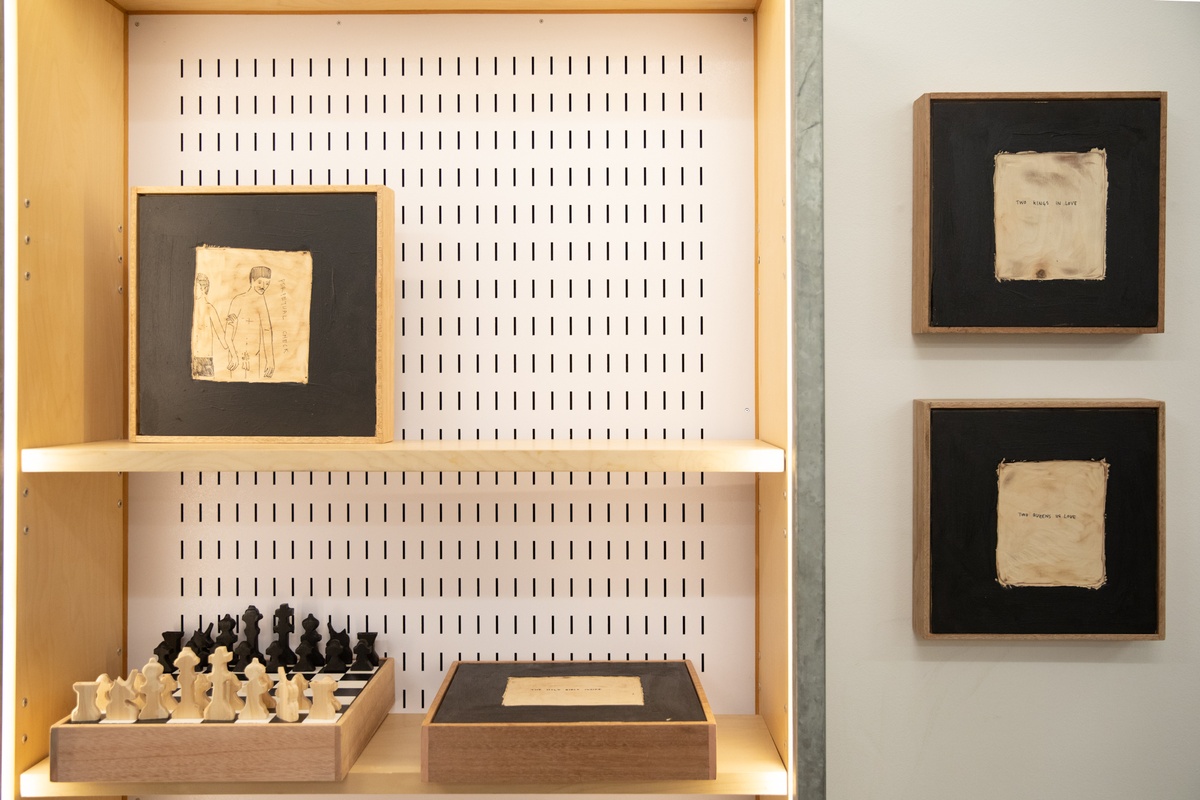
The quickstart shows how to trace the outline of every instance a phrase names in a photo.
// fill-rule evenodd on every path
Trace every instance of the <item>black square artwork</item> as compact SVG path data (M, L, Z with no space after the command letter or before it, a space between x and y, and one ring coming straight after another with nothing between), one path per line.
M913 235L927 237L927 262L913 291L926 292L927 318L916 325L925 331L1010 332L1065 330L1083 332L1154 332L1162 329L1162 304L1165 95L1133 96L1031 96L931 97L928 102L927 132L918 122L918 135L928 135L927 185L918 187L918 211L927 214L926 227L918 223ZM994 184L998 153L1086 153L1095 149L1105 152L1108 185L1105 224L1105 275L1099 280L997 280Z
M927 460L928 494L916 502L928 504L928 531L917 530L918 547L927 546L927 579L929 636L1030 636L1162 638L1161 440L1162 405L1153 403L1125 406L939 407L935 404L929 411ZM1001 462L1102 461L1109 465L1104 503L1104 556L1106 579L1098 589L1078 586L1004 586L997 576L998 469Z
M381 396L377 372L379 347L379 303L390 309L392 297L379 297L381 244L380 235L380 193L366 188L362 191L221 191L149 190L135 194L135 331L135 417L131 422L131 438L272 437L277 438L376 437L380 403L391 409ZM194 379L190 369L194 290L197 279L196 248L201 246L312 253L312 289L307 383L221 382Z

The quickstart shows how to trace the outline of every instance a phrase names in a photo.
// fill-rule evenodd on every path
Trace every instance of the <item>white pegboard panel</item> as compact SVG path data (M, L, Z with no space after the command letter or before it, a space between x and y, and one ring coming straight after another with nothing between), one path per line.
M396 191L397 439L750 438L754 435L753 21L743 15L604 15L463 15L131 16L129 23L129 177L131 185L387 184ZM518 474L206 473L130 477L130 652L150 652L162 629L197 626L255 603L265 614L284 601L355 631L370 626L399 665L397 710L422 710L452 658L692 658L718 713L750 713L754 705L754 481L748 476L633 474Z

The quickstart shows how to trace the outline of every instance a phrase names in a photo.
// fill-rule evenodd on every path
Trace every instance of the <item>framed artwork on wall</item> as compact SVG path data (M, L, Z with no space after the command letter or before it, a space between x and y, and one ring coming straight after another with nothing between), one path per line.
M1116 92L1112 93L1050 93L924 94L914 104L913 333L1151 333L1163 331L1165 212L1166 100L1165 92Z
M394 352L394 194L385 186L352 187L229 187L137 188L132 191L129 288L130 338L129 439L133 441L227 440L231 437L265 441L391 441L393 428Z
M1164 639L1164 403L1152 400L917 400L914 404L914 630L927 639Z

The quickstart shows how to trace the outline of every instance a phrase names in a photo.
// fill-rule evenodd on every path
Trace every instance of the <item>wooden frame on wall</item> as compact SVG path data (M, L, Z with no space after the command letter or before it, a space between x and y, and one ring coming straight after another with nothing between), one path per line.
M925 639L1161 639L1165 637L1164 403L1153 400L916 400L914 404L914 630Z
M1151 333L1163 331L1165 212L1166 92L1112 92L1108 93L1033 93L923 94L914 104L913 333Z
M165 441L243 438L273 441L391 441L393 425L394 275L394 192L386 186L359 187L293 187L137 188L132 191L130 252L130 440Z

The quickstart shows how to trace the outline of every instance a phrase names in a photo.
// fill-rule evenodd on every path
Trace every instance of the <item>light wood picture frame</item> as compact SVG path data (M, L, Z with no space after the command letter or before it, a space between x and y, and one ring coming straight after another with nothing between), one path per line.
M129 439L136 442L254 440L272 442L391 442L394 422L394 193L386 186L290 187L196 187L136 188L132 190L129 289Z
M928 93L914 102L912 333L1155 333L1163 331L1167 101L1166 92L1085 92L1081 93Z
M923 639L1040 639L1153 640L1165 638L1164 402L1153 400L914 400L913 625Z

